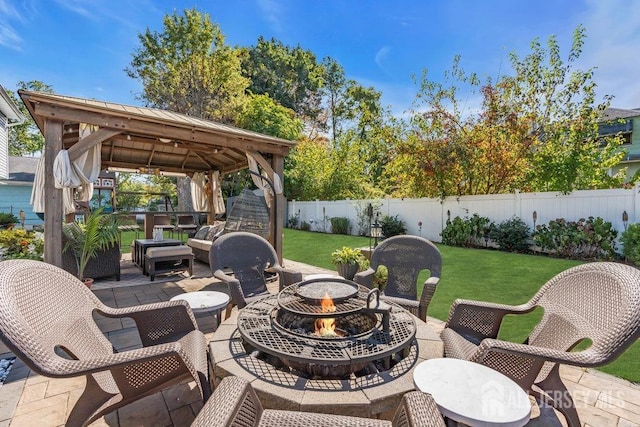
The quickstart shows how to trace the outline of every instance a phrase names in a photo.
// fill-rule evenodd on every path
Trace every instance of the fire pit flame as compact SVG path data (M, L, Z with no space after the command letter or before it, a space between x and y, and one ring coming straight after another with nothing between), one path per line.
M315 320L315 330L314 335L319 336L326 337L331 336L335 337L340 335L336 331L336 322L335 318L319 318ZM332 299L327 291L321 301L321 305L322 313L332 313L336 312L336 308L334 303Z

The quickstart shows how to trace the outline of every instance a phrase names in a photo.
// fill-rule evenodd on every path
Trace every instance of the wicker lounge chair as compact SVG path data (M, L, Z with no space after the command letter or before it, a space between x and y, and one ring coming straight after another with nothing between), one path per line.
M209 255L209 265L214 276L228 285L231 300L227 313L227 317L234 304L243 309L250 302L269 294L266 283L265 271L272 271L278 273L280 290L287 286L302 280L302 273L285 269L279 264L276 252L269 242L260 236L249 232L232 232L221 236L213 242ZM226 274L230 270L233 275Z
M388 238L375 248L371 256L370 268L355 275L354 281L371 289L376 269L382 265L387 267L388 275L387 284L383 291L383 295L388 299L400 305L422 320L426 321L428 307L440 278L442 262L439 250L427 239L416 236L401 235ZM418 275L423 270L429 270L431 276L425 281L421 298L418 301L417 292L417 283Z
M204 400L210 395L205 336L198 330L193 314L185 301L159 303L116 309L106 306L79 280L65 271L50 264L31 260L10 260L0 262L0 337L13 353L38 374L56 378L86 375L86 385L84 391L71 411L66 426L87 425L106 413L184 380L194 380ZM94 313L113 318L130 318L135 321L144 347L117 353L93 320Z
M224 427L228 426L241 427L324 427L328 426L335 427L343 426L364 427L384 426L409 427L444 427L445 423L434 401L429 394L415 391L405 394L392 422L382 420L317 413L284 410L264 409L255 392L247 380L239 377L226 377L222 381L193 422L190 427L207 427L211 426Z
M469 360L489 366L511 377L525 390L540 400L552 405L564 415L569 426L581 426L572 398L559 377L559 363L585 367L601 366L612 361L637 339L640 332L640 270L623 264L601 262L586 264L571 268L557 275L549 281L525 304L514 306L464 300L456 300L452 306L447 324L441 336L444 342L446 356ZM531 312L537 307L542 307L544 311L543 317L524 344L511 343L496 339L503 317L508 314L519 314ZM575 345L584 340L591 340L592 344L585 350L571 351Z

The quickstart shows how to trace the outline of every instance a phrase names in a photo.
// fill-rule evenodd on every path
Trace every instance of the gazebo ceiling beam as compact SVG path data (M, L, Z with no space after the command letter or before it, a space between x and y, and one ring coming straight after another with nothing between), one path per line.
M121 131L101 128L81 139L68 150L69 160L72 162L79 158L83 154L96 145L120 133Z
M62 120L93 124L101 127L115 129L123 133L137 133L150 136L181 140L241 149L245 151L252 150L280 155L287 155L290 148L263 141L254 141L249 138L238 135L232 138L222 132L211 129L199 129L195 127L185 128L175 124L167 124L142 120L133 116L124 117L75 109L61 106L54 106L40 103L35 105L35 113L40 116L44 116Z

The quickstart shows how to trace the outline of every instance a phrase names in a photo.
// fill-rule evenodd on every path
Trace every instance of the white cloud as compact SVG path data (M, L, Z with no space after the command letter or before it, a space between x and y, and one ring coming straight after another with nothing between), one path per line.
M276 0L258 0L258 4L260 8L263 13L265 18L270 24L274 32L279 33L282 31L282 27L280 19L282 12L282 7L280 3Z
M11 24L12 20L22 21L23 19L16 8L10 3L5 0L0 0L0 45L1 45L14 50L21 50L22 39Z
M580 63L581 68L596 67L594 79L598 86L597 93L599 97L598 101L605 95L614 95L612 105L619 108L633 108L640 107L640 80L637 76L640 68L640 2L621 0L609 0L605 2L597 0L587 0L587 10L582 17L587 33L587 37Z
M96 15L91 11L85 7L87 3L86 0L55 0L58 5L84 17L89 19L96 20Z
M384 61L385 62L388 55L391 50L391 48L387 46L384 46L380 49L379 49L375 56L375 62L379 68L385 72L386 73L388 73L384 65Z

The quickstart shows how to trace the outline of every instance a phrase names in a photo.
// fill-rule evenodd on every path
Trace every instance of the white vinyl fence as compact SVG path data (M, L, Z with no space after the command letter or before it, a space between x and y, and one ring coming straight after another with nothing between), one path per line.
M365 234L368 229L368 217L366 217L366 206L371 202L382 219L383 215L396 216L405 223L409 234L423 236L435 242L441 242L441 232L446 225L447 218L470 217L475 214L488 218L496 224L515 216L521 218L532 230L534 226L534 211L537 217L535 225L547 224L551 220L563 218L569 221L575 221L581 218L600 217L612 223L613 227L620 233L624 232L623 211L628 214L628 224L640 222L640 184L630 189L596 190L575 191L567 195L556 192L524 193L516 192L512 194L449 197L442 201L433 198L364 200L317 201L301 202L293 200L288 202L287 218L298 216L300 221L309 222L312 231L331 232L331 217L346 217L350 219L351 234ZM364 230L358 227L358 217L365 218Z

